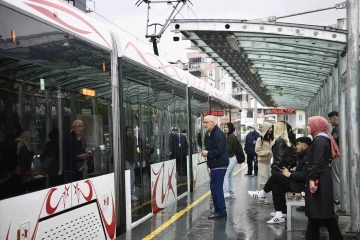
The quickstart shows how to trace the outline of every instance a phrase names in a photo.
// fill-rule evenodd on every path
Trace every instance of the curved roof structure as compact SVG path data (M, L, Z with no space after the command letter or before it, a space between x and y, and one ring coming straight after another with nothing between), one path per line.
M332 69L337 63L339 54L346 50L346 31L330 27L281 23L273 23L251 22L235 20L173 20L171 24L171 30L176 33L181 33L184 40L189 40L203 51L221 66L239 83L263 105L270 106L290 107L300 109L306 109L310 102L315 96L332 73Z

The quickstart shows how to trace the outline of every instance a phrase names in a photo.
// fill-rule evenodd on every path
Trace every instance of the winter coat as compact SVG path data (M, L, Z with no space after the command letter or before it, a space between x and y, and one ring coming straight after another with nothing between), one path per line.
M219 168L227 168L229 164L229 158L227 148L227 143L225 134L222 131L219 127L215 125L208 138L206 149L208 151L207 158L207 164L210 169Z
M295 171L291 171L290 180L290 187L291 191L299 193L301 192L305 192L306 171L305 164L306 166L307 159L308 149L298 153L298 163L296 167Z
M262 124L262 128L261 137L258 138L255 145L255 151L258 157L258 159L257 157L258 163L265 164L269 164L272 156L271 146L271 142L269 141L264 140L264 137L267 132L271 126L271 123L265 122Z
M320 219L333 218L335 217L333 198L333 185L332 180L331 169L329 165L331 156L331 146L329 138L322 136L316 136L313 141L308 154L308 161L306 164L306 181L305 185L306 193L305 199L306 207L306 216L310 218ZM310 180L314 180L318 179L319 183L317 191L311 196L310 192L309 183Z
M236 137L232 132L231 134L227 136L227 146L228 154L229 158L236 156L235 155L237 144L236 139L237 141Z
M281 137L280 136L275 142L272 147L273 158L273 162L270 168L274 171L279 171L284 167L290 169L296 166L297 162L297 153L296 148L292 145L289 147L286 143L285 139Z
M257 131L255 131L247 134L245 142L245 147L244 149L246 154L255 154L255 144L253 142L257 140L260 135Z

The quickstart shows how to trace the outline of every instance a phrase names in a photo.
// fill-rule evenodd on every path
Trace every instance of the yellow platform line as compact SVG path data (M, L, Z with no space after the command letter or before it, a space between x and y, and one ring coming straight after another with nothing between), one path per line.
M182 216L197 205L210 195L211 192L209 191L204 194L198 199L186 207L185 209L181 210L174 215L167 221L160 226L148 235L143 238L142 240L150 240L170 226L172 224L175 222ZM241 168L234 172L234 175L236 175L245 168L246 168L247 165L245 165L241 167Z

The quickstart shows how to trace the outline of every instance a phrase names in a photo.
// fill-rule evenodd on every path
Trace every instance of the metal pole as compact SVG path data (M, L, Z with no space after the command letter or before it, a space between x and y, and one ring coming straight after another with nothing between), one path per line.
M51 100L52 102L50 90L46 89L48 90L45 90L45 98L46 102L45 105L45 120L46 136L46 140L49 140L48 134L52 129L52 107Z
M332 111L333 105L332 103L334 98L333 93L333 76L332 74L328 76L327 89L328 90L327 93L327 110L326 117L328 113Z
M209 112L209 116L210 115L212 114L212 110L211 107L212 109L211 102L211 96L208 96Z
M190 192L193 192L194 189L193 184L193 169L192 156L193 152L192 143L193 136L192 129L192 125L191 106L191 91L190 87L187 86L186 90L187 92L186 97L187 103L188 127L187 125L188 131L188 142L191 144L188 144L188 151L189 163L188 167L189 171L189 175L188 179L190 179L189 183L190 188Z
M338 90L339 85L338 64L334 67L333 66L332 77L333 81L331 82L333 83L332 88L332 97L333 95L332 102L332 110L330 111L339 111L339 106L338 108L339 103Z
M229 122L231 122L231 106L229 104Z
M349 139L351 140L348 145L349 161L349 171L350 175L349 184L351 221L349 230L353 232L355 231L359 232L360 213L359 212L359 199L360 201L359 192L359 160L360 162L359 148L360 144L359 139L359 124L358 120L360 115L360 109L358 108L359 100L359 32L359 0L347 0L346 6L347 12L347 100L346 98L347 106L347 124L351 127L351 131L349 131Z
M257 110L257 101L254 97L254 125L255 131L257 130L258 126Z
M348 186L349 179L348 164L347 139L346 128L349 126L346 122L346 113L344 83L343 75L346 73L347 63L347 58L339 53L338 61L338 65L337 78L338 86L334 89L338 91L338 105L339 115L339 146L341 155L339 160L340 178L340 213L348 213L349 207L349 184ZM346 30L346 19L338 19L338 29Z

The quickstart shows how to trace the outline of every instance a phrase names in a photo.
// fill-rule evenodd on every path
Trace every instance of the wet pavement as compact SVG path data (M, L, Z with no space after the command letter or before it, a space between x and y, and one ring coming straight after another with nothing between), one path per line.
M250 198L247 194L247 190L256 190L257 182L257 178L245 176L245 171L243 170L235 176L236 192L236 199L227 199L226 202L228 215L228 219L208 220L207 217L212 211L212 205L211 198L208 197L182 216L177 221L166 228L158 234L152 239L161 239L165 240L174 239L178 240L216 239L225 240L229 239L248 240L270 240L274 239L285 240L298 240L305 239L307 220L304 214L293 209L292 227L296 230L287 232L286 227L286 222L281 224L273 225L265 223L271 218L270 213L274 210L271 197L270 195L269 204L260 204L258 200ZM140 239L144 238L170 219L175 213L185 208L191 203L209 191L209 185L206 183L201 186L193 193L188 196L183 198L174 205L166 209L124 234L118 237L117 240ZM321 228L321 240L329 239L326 229ZM339 221L340 227L343 231L347 224L345 219L341 217ZM235 169L239 169L243 166L237 165ZM343 239L356 239L347 237Z

